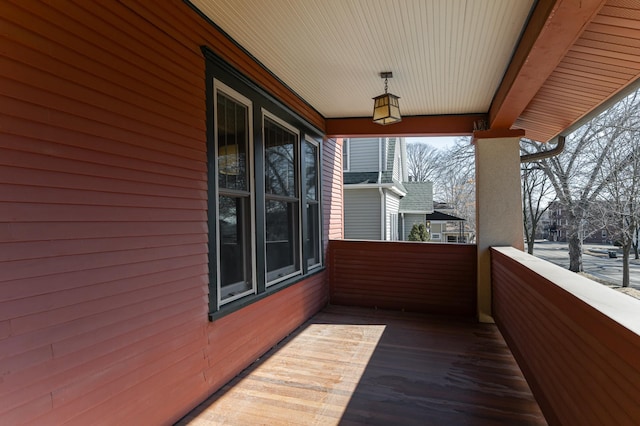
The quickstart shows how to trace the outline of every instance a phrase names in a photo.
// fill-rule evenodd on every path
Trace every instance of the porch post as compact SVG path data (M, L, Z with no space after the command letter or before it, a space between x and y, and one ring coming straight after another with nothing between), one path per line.
M477 290L478 318L480 322L492 322L491 265L489 247L494 246L512 246L523 251L524 247L519 152L519 140L525 133L520 130L491 130L474 132L473 142L475 146L476 178L476 232L477 254Z

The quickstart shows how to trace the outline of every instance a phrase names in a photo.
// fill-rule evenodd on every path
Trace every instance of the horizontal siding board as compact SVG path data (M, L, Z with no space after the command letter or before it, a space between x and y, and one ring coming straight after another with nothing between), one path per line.
M46 421L50 421L54 424L61 424L78 421L81 425L81 418L96 418L96 413L91 411L102 404L111 403L113 398L105 399L104 395L124 394L131 386L147 382L147 388L152 383L158 384L162 379L164 374L170 377L185 377L197 373L202 367L199 362L203 355L196 350L197 343L192 345L174 353L169 353L164 357L154 357L152 361L144 364L138 369L130 367L129 375L106 385L102 388L93 388L79 399L74 400L67 404L56 406L56 394L53 395L54 410L47 416ZM185 352L189 353L187 357L175 362L174 357L183 357ZM84 407L80 411L78 407Z
M131 291L111 296L105 296L79 304L74 304L24 315L17 320L12 321L12 327L16 333L40 329L43 325L52 326L86 318L102 313L107 313L115 309L135 304L140 304L153 302L158 298L179 293L185 297L190 293L202 294L193 288L193 279L189 279L171 282L160 285L155 285L152 293L146 287L136 291ZM180 298L174 299L177 303Z
M97 374L82 376L76 376L75 380L53 394L54 407L65 405L86 395L88 389L94 390L95 396L100 397L99 392L103 387L110 387L114 390L122 390L144 380L141 376L150 376L166 368L171 364L184 357L196 355L199 359L198 368L202 370L205 361L201 350L204 343L204 334L202 329L196 329L192 329L180 336L175 336L168 344L166 335L162 338L169 346L163 349L165 356L159 359L155 357L152 363L148 363L150 356L149 349L135 353L129 349L129 354L136 354L130 358L122 359L112 367L109 376ZM143 335L141 339L148 337Z
M201 133L205 131L203 120L193 119L198 125L189 125L178 122L166 114L160 114L154 110L155 106L151 100L140 100L134 105L97 91L92 87L83 87L74 82L66 80L42 70L38 70L23 64L5 59L0 76L2 76L2 88L1 94L10 97L22 99L37 105L47 106L54 102L58 105L60 111L76 114L81 117L101 122L116 122L124 129L142 131L146 134L163 139L171 140L176 137L185 147L199 147L198 140ZM82 104L83 108L79 110L78 106Z
M141 207L90 206L84 205L34 203L20 203L0 202L0 221L13 222L17 221L28 222L40 222L56 218L61 221L95 222L112 221L202 221L206 218L205 210L164 209Z
M50 311L70 306L80 306L116 296L123 297L132 293L141 292L150 287L161 286L171 283L184 281L192 283L196 281L205 286L206 281L203 277L203 268L196 266L152 274L134 279L122 280L67 290L16 299L0 303L0 318L5 319L31 315L37 313ZM150 297L155 293L147 292Z
M128 43L120 45L110 40L112 36L106 37L102 36L87 22L80 24L76 17L80 10L77 6L72 7L72 18L65 18L58 8L44 3L29 4L29 10L24 10L14 5L4 5L3 12L4 19L17 21L36 37L38 43L55 40L55 45L49 46L54 53L58 53L58 46L68 47L73 56L65 58L68 63L75 63L75 56L84 55L106 67L111 68L114 76L119 76L125 68L128 73L137 77L140 82L150 81L161 90L178 89L171 93L179 97L189 92L189 85L184 85L180 87L181 83L189 82L194 85L198 85L198 75L183 68L181 74L175 75L162 67L166 66L169 70L175 71L175 65L155 55L150 59L142 60L141 56L146 52L133 52L127 47ZM94 16L90 23L98 23L101 21ZM145 19L139 19L138 24L145 25ZM29 39L23 35L18 40ZM168 57L172 57L177 53L173 52ZM162 41L170 41L165 36ZM126 10L119 7L120 12ZM59 25L64 22L64 28ZM75 35L82 34L81 38Z
M349 172L376 172L380 170L380 162L379 153L380 147L379 142L379 138L358 138L349 140L350 159Z
M25 334L34 331L45 329L76 328L77 333L64 339L61 332L60 339L52 340L52 344L56 357L72 352L77 349L108 339L119 333L125 333L129 330L151 321L160 319L162 315L168 315L182 311L179 307L181 303L203 300L206 293L203 288L192 287L167 294L160 289L144 297L140 297L143 302L133 303L122 302L115 306L103 306L96 312L88 310L84 306L76 308L62 308L60 312L46 312L25 317L13 319L11 323L12 329L15 335ZM119 312L130 317L129 321L125 322L114 316ZM109 317L111 322L106 324L98 316L102 314ZM43 323L38 319L52 317L52 324ZM140 318L138 314L142 312L147 314L145 318ZM99 329L101 335L95 335ZM56 314L62 317L56 319ZM93 328L87 331L87 327ZM79 321L85 323L80 325ZM136 318L135 322L132 318Z
M36 241L51 241L78 240L100 238L115 238L178 235L207 234L207 225L202 222L147 222L143 223L126 221L117 223L109 222L96 223L86 222L48 222L26 223L20 222L0 224L0 241L9 242ZM8 253L9 249L3 249L2 253ZM2 247L11 247L7 245Z
M67 46L56 43L49 38L38 36L23 28L7 23L7 38L16 41L13 49L7 49L6 57L18 62L40 68L53 68L69 80L116 97L124 101L139 102L140 98L145 98L153 101L159 111L176 111L177 118L182 122L190 123L203 112L203 106L195 105L178 89L155 84L158 80L156 75L145 74L141 75L134 70L126 74L119 73L112 63L99 63L105 58L93 58L73 52Z
M172 139L166 138L157 139L155 135L145 134L142 130L128 129L121 127L117 122L95 121L89 118L44 106L32 104L25 101L7 97L0 97L0 106L7 117L23 118L27 117L32 122L70 130L78 133L97 134L107 139L122 142L128 142L135 141L136 145L182 157L194 160L204 161L204 150L198 150L181 146L180 141L185 142L184 136L177 136Z
M10 136L0 144L0 165L16 167L20 166L35 170L57 172L92 177L126 181L130 186L137 182L152 184L169 188L194 189L206 191L207 187L205 172L193 171L184 168L166 167L157 163L151 165L147 162L137 162L131 158L115 156L110 162L109 156L99 152L43 142L35 143L30 139L20 137ZM203 193L198 193L200 199ZM66 185L72 183L67 180ZM84 185L80 183L75 185Z
M0 171L3 175L2 183L24 186L37 186L49 188L63 188L92 190L99 192L163 196L168 198L172 197L179 200L184 199L205 199L206 192L202 181L191 180L190 186L184 179L156 175L156 181L152 179L152 174L148 172L144 179L140 179L142 173L132 173L127 169L96 165L88 162L84 163L36 154L13 153L7 155L3 162L11 165L0 165Z
M166 209L172 209L205 210L207 206L206 200L194 190L191 198L186 198L190 193L182 193L178 190L173 191L169 188L165 187L169 193L174 192L174 196L162 193L162 185L138 185L134 183L128 185L123 181L122 186L132 188L126 191L115 192L119 182L114 182L114 188L109 188L109 180L106 179L103 185L88 177L86 180L94 182L86 182L86 189L79 189L57 188L52 185L48 188L42 181L40 186L35 186L28 184L0 184L0 199L8 202L27 203L36 198L47 204L67 204L101 206L122 207L138 207ZM149 195L140 194L145 186L157 193ZM67 175L59 178L70 180L81 181L82 177L74 179ZM91 185L103 186L102 188L90 188Z
M329 255L331 303L337 304L407 310L430 313L440 313L473 317L476 311L476 247L471 245L346 241L331 241L329 247Z
M152 279L154 274L163 273L168 271L191 267L201 267L204 272L207 266L203 262L201 257L189 256L182 256L176 258L155 260L144 262L138 262L122 265L77 271L68 271L58 274L4 282L0 287L0 301L30 297L43 294L49 294L64 290L86 287L99 284L151 276ZM201 275L206 277L206 272Z
M381 217L382 213L381 196L377 189L344 189L344 234L346 239L358 239L377 240L381 239Z
M144 106L147 110L176 121L182 125L194 126L192 130L202 129L204 124L198 117L202 114L202 107L198 108L180 99L176 96L170 96L159 90L153 90L145 81L135 81L135 85L127 87L124 83L131 80L129 76L119 76L114 80L115 73L84 58L69 53L66 46L51 45L50 41L40 40L33 43L25 43L23 38L6 50L6 57L17 63L33 67L42 72L56 70L56 76L64 76L64 80L84 88L91 89L95 95L102 95L130 105ZM70 56L76 62L85 60L87 66L80 69L69 64ZM16 76L11 73L10 78L15 79L20 79L26 84L36 84L30 80L25 81L23 76ZM46 87L51 94L55 88ZM16 30L24 33L23 29ZM55 56L50 55L55 52Z
M51 152L53 157L58 152L67 148L85 149L84 154L75 159L87 162L101 162L103 157L106 163L119 164L123 167L162 172L169 168L175 174L185 175L189 177L195 173L198 178L206 169L206 164L188 158L184 158L140 145L140 139L136 139L136 144L131 144L129 140L116 141L105 138L102 133L88 134L59 127L57 123L52 125L37 123L30 120L14 116L3 129L6 133L6 139L0 141L0 146L23 151L28 143L33 151L44 154Z
M204 61L200 47L207 44L246 74L322 130L324 119L182 2L148 5L143 2L89 3L63 0L51 3L7 2L3 8L3 56L0 60L0 107L3 111L0 145L0 403L0 423L112 423L149 424L172 423L320 309L329 299L324 271L215 322L208 323L206 103ZM341 157L334 140L323 142L324 223L326 236L341 234Z
M157 248L204 243L208 241L205 233L187 233L189 234L139 236L131 237L90 239L44 240L24 242L0 243L0 259L4 261L36 259L58 256L68 256L78 254L101 253L126 250L149 248Z
M51 395L47 394L31 400L20 406L6 412L2 413L0 418L9 425L33 423L36 418L44 415L48 415L52 409L52 404ZM39 422L35 422L37 425Z
M8 384L12 387L2 394L1 407L15 406L30 395L34 395L51 392L51 389L60 389L86 377L95 375L99 377L106 366L123 362L139 354L145 354L150 358L155 351L164 352L171 348L176 348L184 345L186 340L192 340L191 334L201 341L204 324L197 320L202 311L196 309L185 314L164 317L163 321L141 330L148 333L137 338L135 334L129 334L123 342L116 339L112 341L113 345L102 352L90 347L66 356L58 356L45 363L39 364L30 369L16 372L9 377Z

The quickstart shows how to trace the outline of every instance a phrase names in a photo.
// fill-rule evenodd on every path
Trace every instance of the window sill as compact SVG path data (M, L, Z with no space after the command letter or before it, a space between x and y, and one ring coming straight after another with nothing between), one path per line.
M296 275L290 278L269 286L263 293L249 295L224 305L217 311L209 313L209 321L213 322L230 314L240 310L250 305L266 298L276 293L322 272L327 268L325 266L321 266L309 271L306 275Z

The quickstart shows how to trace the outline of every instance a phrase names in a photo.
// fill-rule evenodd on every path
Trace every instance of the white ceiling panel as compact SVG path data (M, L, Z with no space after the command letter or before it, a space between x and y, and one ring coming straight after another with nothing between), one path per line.
M534 0L198 0L191 0L193 4L325 117L363 117L372 114L373 98L383 92L383 82L378 75L380 71L392 71L395 77L389 81L389 91L401 97L400 104L403 115L457 114L487 112L496 90L502 79Z

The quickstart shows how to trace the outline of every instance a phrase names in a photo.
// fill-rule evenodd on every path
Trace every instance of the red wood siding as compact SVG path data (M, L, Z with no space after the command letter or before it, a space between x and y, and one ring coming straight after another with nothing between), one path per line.
M473 317L476 312L476 246L470 245L394 242L331 240L329 246L329 259L330 303L338 305L373 307L429 313L459 315Z
M145 1L91 2L61 0L56 2L3 1L0 79L0 328L0 424L170 424L227 381L327 302L324 272L213 323L208 323L207 205L204 60L199 46L210 46L317 126L323 125L319 116L210 26L182 1L149 3ZM333 206L325 201L327 213Z
M323 145L322 174L323 200L324 208L326 214L323 219L324 245L326 251L329 240L338 239L343 238L343 176L342 153L342 139L327 139Z
M523 253L512 249L515 254L492 250L493 299L493 313L497 324L522 370L550 425L637 425L640 417L640 336L513 257L523 257ZM624 295L610 294L624 303L624 307L611 304L618 313L631 312L636 318L640 303ZM598 285L580 277L561 278L561 274L570 272L537 259L543 266L547 278L554 269L560 282L577 278L585 281L582 285ZM610 293L611 289L597 288Z

